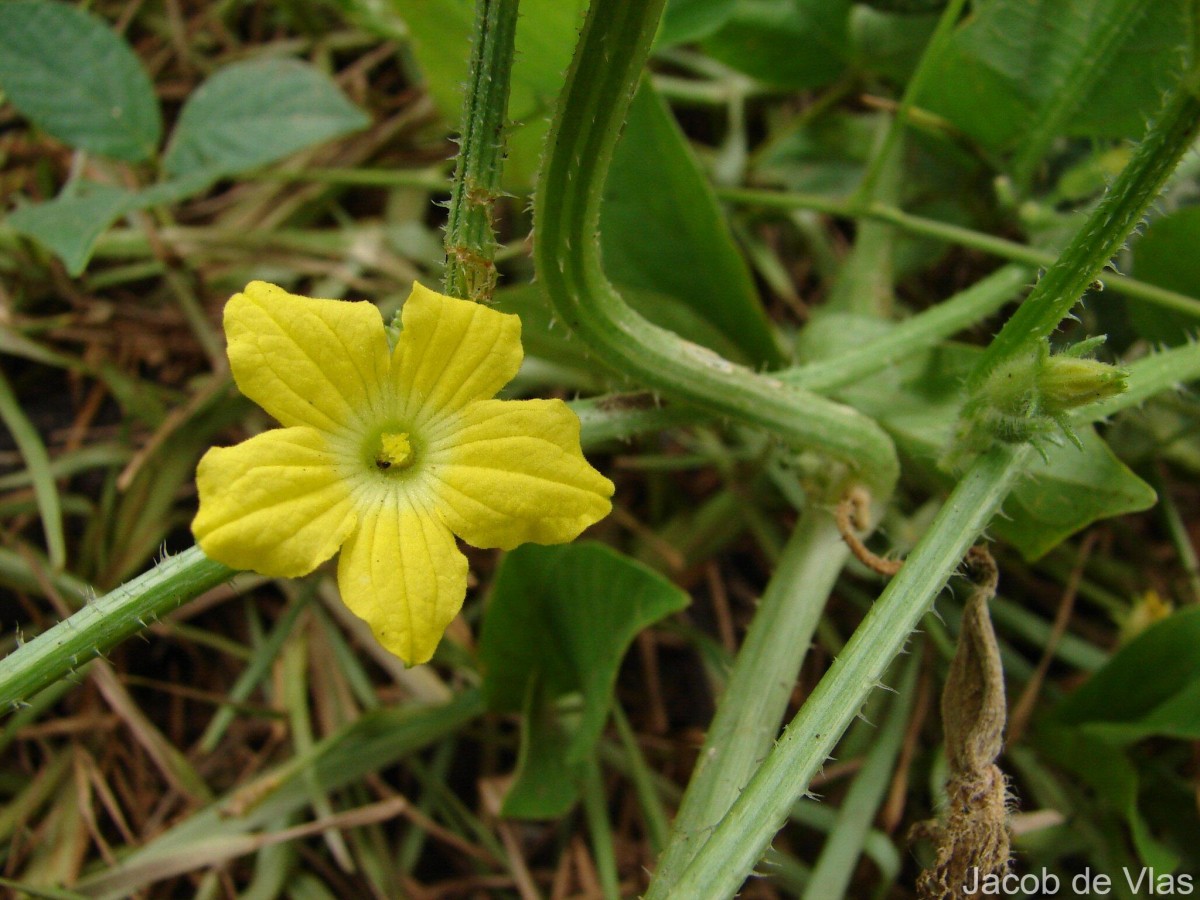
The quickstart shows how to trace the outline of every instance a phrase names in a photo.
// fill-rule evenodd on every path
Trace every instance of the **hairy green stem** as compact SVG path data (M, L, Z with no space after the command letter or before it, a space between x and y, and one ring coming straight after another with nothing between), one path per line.
M998 510L1020 473L1029 445L995 443L976 458L898 574L887 587L743 793L677 882L658 889L657 895L683 898L700 895L722 897L736 891L784 820L793 798L802 793L890 662L942 587L966 550ZM989 373L999 361L1011 361L1048 337L1090 281L1121 244L1189 144L1200 122L1200 104L1188 79L1169 97L1165 110L1107 196L989 348L977 372Z
M691 862L713 828L728 811L772 746L824 605L849 553L830 514L822 509L806 509L786 545L740 649L674 823L671 839L658 864L658 880L669 885Z
M446 263L444 275L445 293L482 302L490 301L496 284L495 256L496 244L493 228L493 207L499 195L504 156L504 133L517 20L518 0L476 0L475 28L460 138L460 147L454 177L445 236Z
M969 547L998 510L1021 470L1028 448L1001 445L980 456L953 491L930 528L872 608L745 789L676 882L667 884L660 874L652 883L647 898L731 897L741 886L784 821L795 799L804 792L867 697L876 686Z
M176 556L163 560L156 567L96 600L0 660L0 709L14 707L93 658L104 654L127 637L148 627L149 623L174 610L184 602L230 579L236 571L209 559L197 548L193 547Z
M896 759L901 750L917 690L917 678L921 665L921 653L892 666L888 676L900 678L895 695L886 697L886 717L877 730L871 726L873 732L869 750L865 754L862 767L852 782L838 811L837 819L829 833L801 900L825 900L832 897L844 897L863 852L872 825L894 776Z
M605 363L666 395L771 431L792 445L818 450L841 461L848 471L843 479L864 482L877 498L889 495L899 471L891 439L873 421L851 409L734 364L651 323L633 311L603 275L597 236L602 190L622 124L643 65L665 0L596 0L591 5L547 141L547 151L535 198L535 259L538 277L560 315Z

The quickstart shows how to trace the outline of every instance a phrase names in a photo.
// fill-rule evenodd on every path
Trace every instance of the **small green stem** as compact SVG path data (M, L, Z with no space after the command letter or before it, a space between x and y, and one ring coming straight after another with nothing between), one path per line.
M952 492L930 528L875 604L746 788L674 885L652 883L649 896L688 900L695 897L731 897L741 886L786 818L793 803L803 793L890 664L972 544L997 511L1020 473L1028 448L1001 445L980 456Z
M933 69L934 63L940 60L944 47L960 17L966 0L950 0L942 12L934 32L921 56L918 66L909 80L899 105L888 126L886 134L872 156L867 171L854 196L855 206L875 200L877 183L892 155L909 116L909 112Z
M559 314L605 363L641 382L675 398L774 432L791 444L814 449L840 460L846 467L845 479L865 482L877 498L889 495L899 472L893 443L877 424L857 412L732 363L653 324L633 311L606 278L601 267L598 233L602 189L625 116L665 0L595 0L591 5L547 141L548 155L539 177L535 203L535 259L538 276Z
M414 169L383 169L324 167L293 170L269 169L241 176L246 181L272 181L313 183L352 187L375 187L388 189L411 188L433 192L445 192L447 188L444 173L438 168Z
M679 404L663 405L647 392L616 394L599 397L570 401L569 405L581 421L581 443L585 449L616 440L626 440L638 434L685 425L710 422L713 417L708 411Z
M518 12L518 0L477 0L475 28L460 138L460 148L454 177L445 236L446 261L444 287L446 294L490 303L496 282L495 259L496 243L493 228L493 207L500 194L500 182L504 158L504 132Z
M976 250L1034 268L1047 268L1055 262L1057 254L971 229L908 213L889 205L876 202L860 208L848 201L819 195L774 190L717 187L716 192L720 199L749 206L788 211L803 209L840 217L874 219L890 223L906 231ZM1200 319L1200 300L1116 273L1108 273L1103 277L1106 287L1118 293Z
M740 794L773 743L821 613L849 552L830 513L815 508L804 511L782 555L750 626L708 732L676 819L670 842L659 862L655 885L670 885L695 858L697 851ZM661 895L652 885L647 900ZM771 678L764 680L763 673L771 673Z
M670 829L670 824L655 781L656 774L646 760L639 745L637 736L618 702L612 708L612 719L620 741L628 776L637 794L651 851L655 856L667 845Z
M230 579L236 571L207 558L199 549L193 547L176 556L163 560L156 567L98 599L0 660L0 710L18 705L41 690L93 658L102 655L127 637L148 627L149 623L174 610L184 602Z
M896 362L930 347L992 314L1009 301L1028 283L1033 273L1023 266L1007 266L990 275L958 294L902 322L883 335L829 359L778 372L781 379L819 393L829 392L862 379Z

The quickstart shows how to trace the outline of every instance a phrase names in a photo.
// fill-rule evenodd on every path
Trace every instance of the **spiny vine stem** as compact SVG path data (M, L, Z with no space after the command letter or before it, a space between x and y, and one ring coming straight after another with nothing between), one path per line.
M1020 473L1030 448L1001 445L980 456L955 488L930 527L807 700L736 802L702 845L694 850L691 864L671 881L656 876L645 896L650 900L688 900L698 896L721 898L733 896L783 824L792 805L805 790L863 704L969 548L999 508Z
M194 597L232 578L236 571L207 558L199 548L193 547L175 556L165 559L149 571L92 602L0 660L0 711L14 707L93 658L106 653L119 643Z
M477 0L474 34L457 160L444 241L446 260L443 283L445 294L490 303L497 279L494 261L497 247L493 227L493 210L498 197L505 150L504 136L519 0Z

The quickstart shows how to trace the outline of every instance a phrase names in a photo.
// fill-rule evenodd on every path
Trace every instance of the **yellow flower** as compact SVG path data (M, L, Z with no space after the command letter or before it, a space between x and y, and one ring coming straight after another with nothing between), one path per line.
M284 425L232 447L209 449L197 468L200 509L191 527L202 550L214 560L270 576L306 575L341 548L337 582L346 605L369 624L381 645L411 664L426 662L464 600L468 565L453 536L479 547L509 549L523 542L566 543L609 512L613 485L582 458L578 417L560 400L498 401L492 396L515 375L522 360L519 318L415 286L401 313L402 331L392 350L379 310L372 303L309 299L257 281L228 302L223 315L231 367L238 388Z

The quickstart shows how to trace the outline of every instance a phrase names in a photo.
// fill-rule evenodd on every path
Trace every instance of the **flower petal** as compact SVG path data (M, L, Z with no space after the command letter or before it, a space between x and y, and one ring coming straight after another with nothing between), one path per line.
M393 357L392 378L402 402L401 417L415 428L440 414L453 412L473 401L490 398L515 375L521 364L520 319L515 315L501 313L480 304L446 296L415 284L402 309L402 329Z
M228 302L223 315L231 367L238 389L286 426L305 425L328 431L383 408L382 392L389 364L389 351L381 314L372 303L304 298L263 282L254 282Z
M323 434L312 427L295 427L268 431L230 448L211 448L200 461L197 472L200 507L191 527L198 543L209 557L235 568L249 569L265 575L294 577L307 574L335 553L355 526L356 516L345 480L337 474Z
M359 525L347 542L339 559L338 580L341 596L349 609L368 623L380 644L410 665L428 662L449 623L460 610L466 592L468 564L448 529L435 514L410 504L405 498L389 490L371 511L362 513Z
M427 461L442 518L455 533L474 546L509 549L528 541L545 544L567 542L610 512L614 485L586 462L580 447L578 418L561 400L485 401L471 404L460 415L431 431Z

